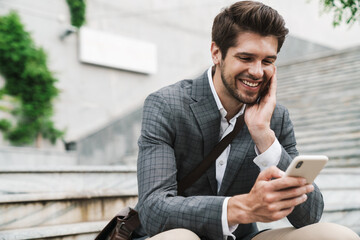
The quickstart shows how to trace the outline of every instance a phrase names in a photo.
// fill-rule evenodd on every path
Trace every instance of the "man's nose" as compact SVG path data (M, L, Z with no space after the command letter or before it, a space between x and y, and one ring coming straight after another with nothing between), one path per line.
M263 77L264 73L263 66L262 68L262 63L257 61L255 62L254 62L250 65L249 70L249 74L255 79L253 80L261 79Z

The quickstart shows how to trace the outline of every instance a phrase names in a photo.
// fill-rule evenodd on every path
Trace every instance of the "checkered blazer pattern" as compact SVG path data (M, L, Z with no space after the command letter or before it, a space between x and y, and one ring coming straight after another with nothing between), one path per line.
M196 80L184 80L170 86L163 88L147 97L144 105L141 135L139 139L138 174L139 201L136 208L139 212L142 227L148 236L152 236L160 232L175 228L185 228L193 231L203 239L222 239L222 226L221 222L222 206L225 197L249 192L253 185L259 173L259 167L252 162L256 155L253 142L246 125L233 141L225 173L219 193L217 193L217 185L215 175L215 166L211 167L198 181L185 191L185 197L177 195L177 182L197 166L219 141L220 115L210 89L206 72ZM273 114L271 125L282 147L281 159L278 165L280 169L285 170L293 158L297 155L296 144L293 128L288 112L283 106L277 105ZM322 196L316 185L315 191L309 195L306 202L296 207L292 214L287 217L296 228L319 221L322 214L323 206ZM257 231L256 223L239 225L235 233L236 239L241 239L250 234Z

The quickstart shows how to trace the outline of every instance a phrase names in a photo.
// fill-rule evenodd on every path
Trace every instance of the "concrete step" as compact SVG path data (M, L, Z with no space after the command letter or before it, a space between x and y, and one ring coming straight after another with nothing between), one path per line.
M319 187L322 193L324 198L325 208L325 213L331 214L336 212L340 213L351 212L357 213L358 217L351 219L354 223L359 223L360 217L360 168L335 168L333 169L324 169L315 181Z
M85 240L94 239L101 230L107 223L107 221L99 221L97 222L90 222L71 224L66 224L53 226L41 227L25 228L12 230L8 230L0 231L0 240L21 240L34 239L71 240Z
M297 61L289 62L287 64L283 64L279 65L279 69L281 69L281 73L286 77L296 75L309 74L321 72L325 72L327 70L335 69L344 66L351 66L357 63L359 63L360 57L357 53L360 51L360 47L357 46L352 48L336 51L329 52L324 54L319 54L301 59Z
M108 220L114 216L119 210L125 206L135 206L137 199L137 184L136 171L135 167L109 166L92 166L88 167L84 166L72 167L67 166L65 167L47 167L37 168L1 167L0 172L0 230L8 230L12 229L38 227L63 224L73 224L83 222Z
M359 82L352 82L349 80L357 78L357 72L350 72L346 75L345 74L337 76L334 76L334 73L330 72L328 76L324 75L318 76L313 76L312 79L308 76L301 76L306 77L309 82L303 81L302 84L306 84L308 88L304 88L303 86L299 85L294 85L289 89L284 86L278 90L284 92L284 96L291 98L298 98L305 95L308 96L317 96L319 90L323 90L325 88L330 90L330 94L332 89L336 90L337 89L343 91L349 91L349 93L353 93L354 88L359 86ZM327 81L325 86L323 81L319 81L319 77L321 79L329 79L329 83ZM345 75L347 79L343 79Z
M33 148L29 147L22 147L0 146L0 166L8 166L6 167L15 166L21 167L32 166L75 166L77 163L77 156L75 152L44 149Z
M51 193L101 191L113 191L117 192L126 191L131 191L135 194L137 191L136 167L132 166L54 166L11 167L0 166L0 200L7 197L11 194L42 193Z
M34 196L29 196L34 199L29 200L27 195L25 200L20 201L16 198L14 202L9 201L0 203L0 230L8 230L12 229L50 226L64 224L70 224L93 221L103 221L111 219L118 211L126 206L135 206L137 201L137 196L123 193L114 194L98 193L73 193L72 196L69 194L38 194Z
M333 66L326 65L326 63L317 63L317 67L316 64L314 71L310 71L309 66L301 66L298 70L303 73L299 74L293 71L288 71L288 74L285 73L287 69L279 67L279 75L281 85L279 85L280 90L284 88L289 88L292 84L296 84L294 89L297 89L301 84L305 82L311 86L317 87L321 87L321 81L314 81L314 80L323 78L329 78L329 84L333 85L340 82L336 81L342 77L340 76L347 75L353 76L356 71L352 68L360 65L360 61L354 62L348 61L348 63L340 64ZM342 86L349 86L349 80L345 78L343 82L345 85ZM284 77L285 78L289 78L290 76L293 81L285 81ZM301 78L305 76L307 78ZM311 91L313 89L308 89ZM342 85L339 85L341 87Z

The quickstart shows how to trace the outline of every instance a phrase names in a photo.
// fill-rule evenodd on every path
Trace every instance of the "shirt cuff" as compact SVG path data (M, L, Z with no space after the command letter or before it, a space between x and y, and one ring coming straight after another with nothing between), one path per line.
M228 201L230 198L231 197L226 197L223 203L222 210L222 226L224 239L226 239L230 236L231 237L235 240L237 238L231 233L235 231L238 226L238 224L234 226L230 226L228 225L227 212Z
M281 146L276 137L275 140L271 146L264 152L261 155L260 153L256 146L255 147L255 151L257 155L253 161L260 169L262 171L271 166L277 166L280 160L281 156L281 150L282 152Z

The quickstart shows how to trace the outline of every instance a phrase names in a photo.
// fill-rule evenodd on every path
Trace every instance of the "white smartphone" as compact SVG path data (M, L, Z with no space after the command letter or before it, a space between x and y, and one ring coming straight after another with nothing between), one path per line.
M323 168L328 161L328 157L323 155L301 155L296 157L295 157L288 167L285 173L285 176L302 177L306 179L308 184L311 184Z

